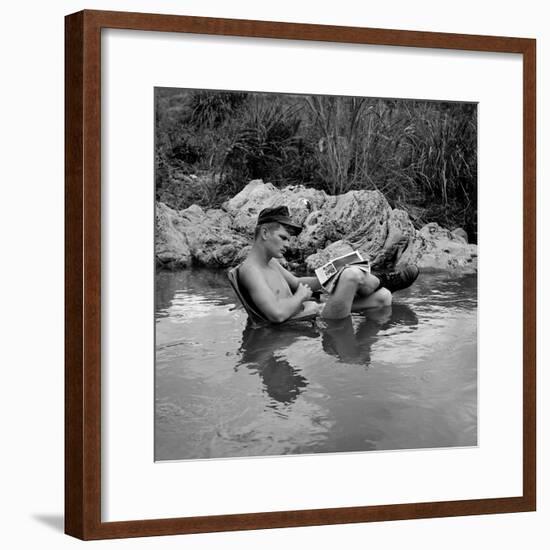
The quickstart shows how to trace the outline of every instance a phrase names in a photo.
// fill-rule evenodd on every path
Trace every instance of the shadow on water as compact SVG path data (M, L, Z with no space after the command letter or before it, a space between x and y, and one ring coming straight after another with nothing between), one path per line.
M340 363L370 366L373 344L377 341L379 332L398 325L414 327L418 324L418 318L412 309L406 305L401 304L396 306L368 310L340 320L318 320L314 327L307 323L257 327L248 321L242 335L242 343L239 351L241 356L235 368L236 372L243 365L260 376L265 391L270 398L285 405L292 404L309 384L298 366L292 365L284 352L293 344L299 340L321 338L323 352L330 356L337 357ZM358 320L358 327L353 325Z

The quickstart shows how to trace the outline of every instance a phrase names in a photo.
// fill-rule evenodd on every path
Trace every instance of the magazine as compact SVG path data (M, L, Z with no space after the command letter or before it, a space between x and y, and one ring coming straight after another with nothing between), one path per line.
M359 267L367 273L370 273L370 265L369 261L364 259L359 251L355 251L333 259L315 270L315 273L323 289L328 293L332 293L341 274L345 267L352 265Z

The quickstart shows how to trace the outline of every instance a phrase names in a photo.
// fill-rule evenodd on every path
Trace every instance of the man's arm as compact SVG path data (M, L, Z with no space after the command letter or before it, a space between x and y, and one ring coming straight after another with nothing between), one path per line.
M241 283L245 285L252 299L257 306L266 316L271 322L280 323L290 318L301 309L302 303L308 299L311 295L311 290L304 285L298 284L296 291L293 296L281 298L277 297L269 286L260 270L253 267L245 270L241 269L240 273Z
M275 263L281 272L286 281L293 292L297 289L299 284L303 284L309 286L312 291L317 291L322 289L322 288L317 277L297 277L290 272L281 265L276 259L270 260Z
M317 277L301 277L296 279L301 283L306 285L310 287L313 292L322 290L322 288L320 283Z

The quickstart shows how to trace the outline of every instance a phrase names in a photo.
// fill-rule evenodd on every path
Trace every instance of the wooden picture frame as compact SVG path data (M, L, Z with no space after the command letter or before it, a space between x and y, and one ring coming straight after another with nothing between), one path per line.
M536 43L531 39L314 25L86 10L67 16L65 29L66 81L66 125L65 312L66 326L65 363L65 485L65 529L68 534L83 539L97 539L347 523L533 511L536 505L536 415L535 338L536 308L535 125L535 77ZM101 171L101 30L106 28L164 32L330 42L520 54L523 59L523 321L523 496L515 497L268 512L227 515L113 522L101 522Z

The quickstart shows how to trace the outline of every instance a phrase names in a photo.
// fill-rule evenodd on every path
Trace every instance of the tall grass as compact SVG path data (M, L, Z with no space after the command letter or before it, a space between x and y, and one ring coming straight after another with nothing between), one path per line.
M303 96L222 92L167 90L159 89L156 98L156 166L157 190L177 180L178 174L201 174L209 176L200 180L210 182L206 193L191 192L188 201L204 195L203 206L215 206L241 189L250 179L261 178L278 186L300 183L337 194L353 189L379 189L393 205L407 209L417 226L434 220L447 227L463 226L475 241L477 233L477 110L475 104L463 103L325 96ZM180 195L190 191L187 184L181 186Z
M362 142L368 137L362 132L365 112L367 108L367 100L363 98L348 98L332 96L312 96L303 98L310 110L314 124L320 135L316 153L319 177L331 194L339 194L361 185L364 179L365 171L362 161L366 159L365 155L360 155Z
M240 124L232 136L232 140L224 155L221 170L222 180L232 182L233 189L240 186L242 182L265 177L268 173L270 181L275 184L283 184L287 181L286 168L298 159L299 151L299 142L298 133L301 122L299 106L284 106L277 102L267 102L262 100L261 95L252 98Z

